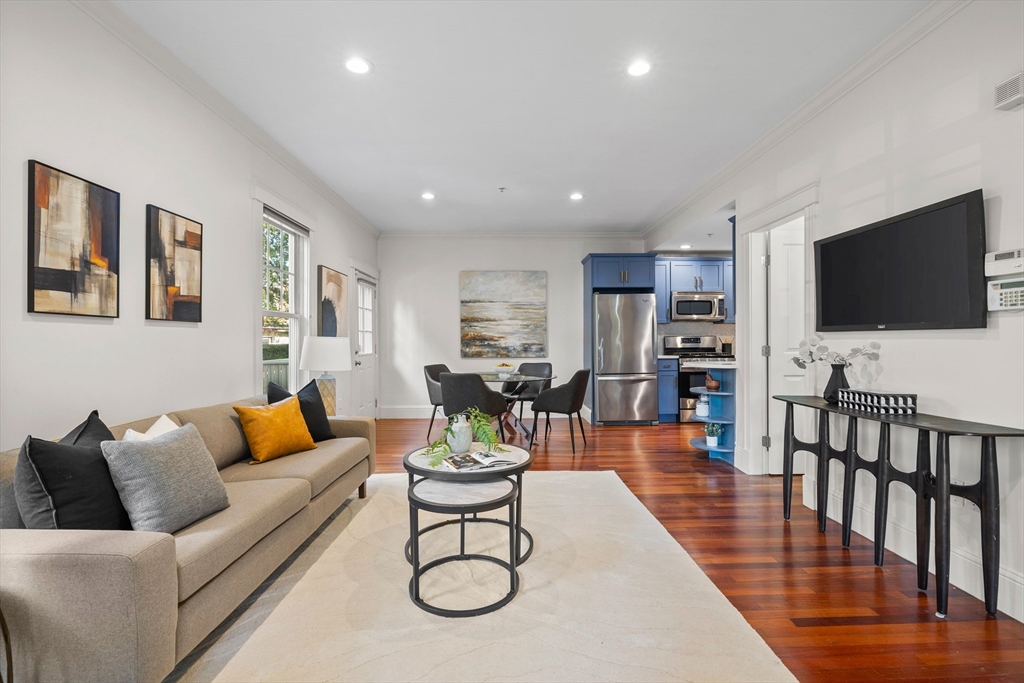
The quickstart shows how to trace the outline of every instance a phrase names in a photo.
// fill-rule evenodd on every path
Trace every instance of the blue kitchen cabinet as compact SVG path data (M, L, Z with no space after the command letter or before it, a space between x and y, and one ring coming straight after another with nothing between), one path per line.
M670 291L696 291L698 288L698 270L697 261L690 259L669 259L670 273Z
M700 291L723 291L723 268L722 261L702 261L697 264L698 283Z
M642 289L653 290L655 283L655 274L654 270L655 260L654 255L638 254L594 254L588 256L584 261L585 265L590 260L591 276L590 286L595 289Z
M658 359L658 402L659 422L678 422L679 414L678 359Z
M735 288L734 261L730 259L723 262L723 272L726 312L726 316L725 323L735 323Z
M670 280L669 263L665 260L657 259L654 264L655 291L657 311L657 323L670 323L670 306L671 308L670 295L671 291Z

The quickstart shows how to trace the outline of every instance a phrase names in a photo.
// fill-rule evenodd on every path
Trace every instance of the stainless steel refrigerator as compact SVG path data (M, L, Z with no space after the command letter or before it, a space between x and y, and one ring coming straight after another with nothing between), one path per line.
M655 423L658 419L658 384L656 350L656 307L654 294L595 294L593 312L593 360L595 380L594 405L597 423Z

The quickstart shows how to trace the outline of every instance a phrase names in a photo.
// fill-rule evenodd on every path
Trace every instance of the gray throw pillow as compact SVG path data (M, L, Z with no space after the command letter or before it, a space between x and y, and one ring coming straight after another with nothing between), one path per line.
M229 506L227 493L212 457L195 425L187 424L180 428L148 441L103 441L101 447L115 486L135 530L173 533L204 517Z

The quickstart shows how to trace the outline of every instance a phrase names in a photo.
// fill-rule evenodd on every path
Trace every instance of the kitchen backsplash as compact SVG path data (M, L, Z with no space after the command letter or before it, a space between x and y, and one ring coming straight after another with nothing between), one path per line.
M723 338L730 338L735 342L735 324L704 322L674 322L672 323L658 325L658 354L663 353L664 347L662 339L665 336L709 336L713 335L719 337L719 347Z

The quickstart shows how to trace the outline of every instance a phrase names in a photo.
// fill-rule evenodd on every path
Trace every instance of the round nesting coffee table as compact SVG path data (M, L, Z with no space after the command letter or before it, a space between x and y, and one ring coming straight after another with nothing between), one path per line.
M519 578L515 563L516 535L515 510L519 492L518 486L508 478L476 483L458 483L422 478L409 487L411 553L413 572L409 587L410 597L415 605L430 613L450 618L479 616L496 610L509 603L519 591ZM441 557L420 566L418 515L419 510L442 514L455 514L464 520L466 515L492 511L504 507L508 507L508 541L509 561L490 555L466 552L464 526L458 553ZM426 602L420 595L420 578L429 570L440 565L461 561L487 561L509 570L509 590L503 597L487 605L469 609L446 609Z
M403 459L403 464L409 475L410 489L420 479L430 479L460 483L475 483L514 478L519 493L515 503L515 554L517 566L529 559L534 549L534 540L530 532L522 527L523 473L532 466L534 459L533 452L514 446L502 444L504 451L496 454L518 461L515 465L468 471L453 471L443 463L435 468L429 466L430 457L423 455L427 447L416 449L406 454ZM490 523L508 526L509 522L503 519L479 517L475 512L472 517L447 520L430 525L419 530L420 536L428 532L448 525L462 523ZM405 546L406 559L412 564L412 538ZM483 444L474 442L469 451L487 450ZM522 547L523 536L530 542L528 548L524 553Z

